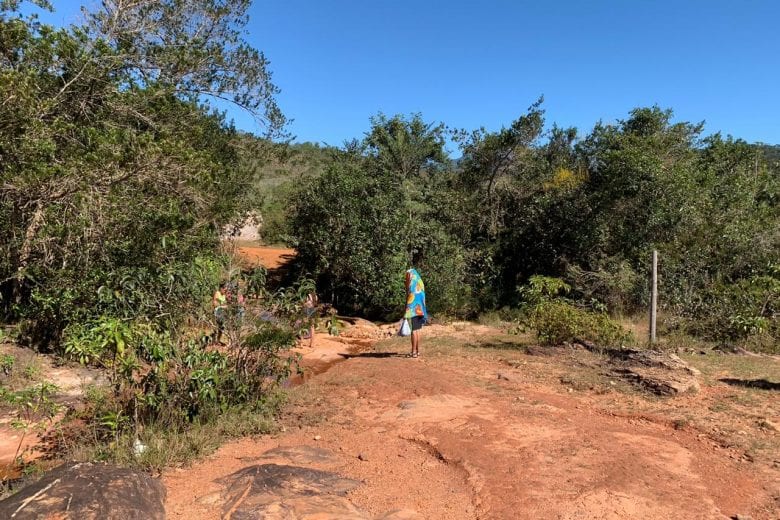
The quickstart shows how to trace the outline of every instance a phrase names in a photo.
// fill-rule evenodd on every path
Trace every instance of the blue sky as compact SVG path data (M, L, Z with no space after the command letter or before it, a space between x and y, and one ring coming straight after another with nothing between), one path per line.
M655 105L674 109L676 120L706 121L705 133L719 131L752 141L780 144L780 2L773 0L642 0L476 1L391 0L256 0L251 8L247 39L269 57L276 84L283 90L278 100L283 112L294 120L289 129L299 140L341 145L344 140L362 136L368 127L368 117L380 111L387 114L421 112L426 120L443 122L452 127L497 129L518 117L539 96L544 94L548 125L575 126L586 134L597 120L608 122L625 117L632 107ZM54 0L56 13L43 19L59 25L76 20L78 0ZM254 123L239 111L230 111L238 127L255 131Z

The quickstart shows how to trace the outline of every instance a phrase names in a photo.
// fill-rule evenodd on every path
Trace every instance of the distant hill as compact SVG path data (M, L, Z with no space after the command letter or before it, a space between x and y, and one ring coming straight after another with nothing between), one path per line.
M330 148L317 143L306 142L287 145L277 145L270 158L256 161L253 157L244 158L251 166L253 161L258 174L258 187L262 198L258 212L262 221L259 228L259 239L267 244L290 244L286 220L288 197L306 180L320 175L325 169Z
M283 183L294 180L298 181L318 175L323 171L329 148L316 143L306 142L291 144L269 163L260 167L262 174L261 185L272 189Z

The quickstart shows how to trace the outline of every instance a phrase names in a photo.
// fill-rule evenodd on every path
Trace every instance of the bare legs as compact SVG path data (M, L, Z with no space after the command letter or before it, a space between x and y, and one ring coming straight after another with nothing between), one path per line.
M410 337L411 339L411 347L412 351L411 353L413 357L417 357L419 354L419 349L420 339L419 330L415 330L417 331L413 331Z

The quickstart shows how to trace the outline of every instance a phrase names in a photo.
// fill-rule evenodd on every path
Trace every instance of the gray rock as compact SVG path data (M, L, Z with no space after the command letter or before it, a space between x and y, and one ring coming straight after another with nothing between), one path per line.
M100 463L70 463L54 469L38 481L29 485L10 497L0 502L0 518L19 520L49 518L64 520L126 520L130 519L161 520L165 518L164 500L165 490L161 483L144 472Z
M687 392L697 392L701 388L696 377L701 373L674 354L650 350L623 349L609 352L611 358L610 364L618 366L612 369L611 373L652 392L661 395L671 396Z
M357 487L360 482L342 477L335 473L302 467L272 464L262 464L245 468L227 477L220 482L226 486L223 515L235 520L263 518L272 519L302 518L308 515L318 514L317 518L366 519L365 515L352 505L344 496L349 491Z
M659 395L672 396L682 393L689 392L695 393L701 389L696 377L689 374L676 374L662 369L658 369L639 367L625 367L613 369L612 374L644 388Z

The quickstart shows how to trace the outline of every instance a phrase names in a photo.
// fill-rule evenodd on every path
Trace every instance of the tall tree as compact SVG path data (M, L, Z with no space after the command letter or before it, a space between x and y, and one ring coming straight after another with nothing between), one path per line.
M253 182L247 171L239 168L236 132L209 104L214 99L226 99L246 109L265 122L269 136L280 137L285 122L276 104L266 60L240 38L249 2L238 0L104 1L96 11L87 13L87 25L58 30L14 14L19 2L5 3L0 22L0 75L0 236L7 245L0 258L0 292L6 312L25 313L50 318L50 329L56 333L68 319L67 312L101 312L95 301L98 287L119 285L115 279L124 268L147 281L138 284L157 291L154 276L203 252L214 250L220 227L238 216L246 207ZM164 316L161 306L176 304L171 294L151 309L136 310Z

